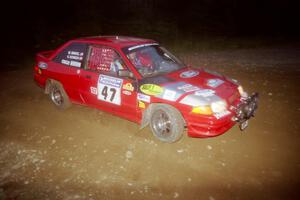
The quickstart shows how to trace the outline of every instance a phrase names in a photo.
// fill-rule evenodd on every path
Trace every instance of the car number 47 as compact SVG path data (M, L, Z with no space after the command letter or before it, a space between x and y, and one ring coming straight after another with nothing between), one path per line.
M104 86L101 93L103 96L105 101L106 99L107 101L108 96L110 96L109 101L113 102L116 92L116 88L109 88L108 90L108 86ZM109 93L108 91L109 89Z
M120 89L112 86L109 86L100 84L98 90L98 99L104 101L114 104L120 105L121 100L120 99Z

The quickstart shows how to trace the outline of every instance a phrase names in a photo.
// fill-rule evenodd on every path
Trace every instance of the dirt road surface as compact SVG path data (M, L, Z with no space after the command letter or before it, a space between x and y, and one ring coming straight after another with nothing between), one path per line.
M222 136L206 139L197 139L184 136L181 141L171 144L162 143L153 137L149 128L139 130L139 126L135 124L95 109L77 105L72 106L69 110L61 111L54 107L47 96L33 82L31 65L14 71L1 72L0 84L0 199L117 199L205 199L209 200L230 199L297 199L300 182L300 134L299 130L300 110L300 49L256 49L185 54L181 56L186 62L195 66L203 66L239 80L246 90L252 92L257 90L260 94L260 103L257 115L250 123L248 128L242 133L236 126Z

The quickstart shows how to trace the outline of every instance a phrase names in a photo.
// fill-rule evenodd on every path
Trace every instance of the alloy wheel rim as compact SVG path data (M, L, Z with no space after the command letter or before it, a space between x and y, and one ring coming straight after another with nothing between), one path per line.
M59 106L62 105L63 101L63 97L60 90L56 87L54 87L51 93L51 97L52 101L56 104L55 105Z
M169 117L164 111L160 110L159 110L155 112L154 117L153 127L155 131L156 134L160 137L166 138L170 136L171 134L171 122Z

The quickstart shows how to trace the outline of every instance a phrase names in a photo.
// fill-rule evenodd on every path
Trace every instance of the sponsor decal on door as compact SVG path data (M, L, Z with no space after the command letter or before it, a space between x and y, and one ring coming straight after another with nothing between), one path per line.
M118 105L121 105L121 88L123 81L122 79L117 78L105 75L100 75L98 81L98 94L97 96L99 100L106 101L106 102Z

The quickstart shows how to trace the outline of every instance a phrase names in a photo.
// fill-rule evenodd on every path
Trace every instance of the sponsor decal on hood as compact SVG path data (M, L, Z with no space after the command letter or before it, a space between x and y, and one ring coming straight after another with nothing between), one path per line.
M182 95L186 93L195 91L200 90L200 88L196 86L183 82L175 82L177 83L172 83L167 85L163 87L163 91L161 94L157 95L156 96L156 97L171 101L175 101L181 97Z
M215 88L219 86L224 83L224 81L220 79L210 79L208 80L207 81L207 85L213 88Z
M161 86L154 84L144 84L140 86L140 90L145 94L149 95L153 95L155 96L161 94L163 92L163 88Z
M179 102L182 104L188 105L193 107L200 106L210 105L212 102L221 101L222 99L218 96L214 94L210 96L203 96L195 94L190 94L186 96Z
M199 73L199 71L193 70L187 70L189 71L185 71L180 74L180 77L183 78L191 78L197 76Z
M186 105L194 106L201 105L206 105L218 100L220 100L220 97L216 95L216 91L213 89L202 88L187 82L182 81L176 82L168 82L162 86L162 85L156 83L151 83L147 81L140 85L139 90L141 93L143 98L140 98L140 100L147 102L149 97L152 96L162 99L170 101L176 101L184 95L190 93L179 102ZM213 88L217 87L225 82L220 79L209 79L205 81L207 85ZM146 98L144 97L150 95Z
M195 95L200 96L206 97L213 96L215 93L215 91L210 89L202 89L204 90L199 90L195 92Z
M177 89L182 90L186 92L191 92L199 90L200 88L196 86L189 84L185 84L183 85L178 87Z

